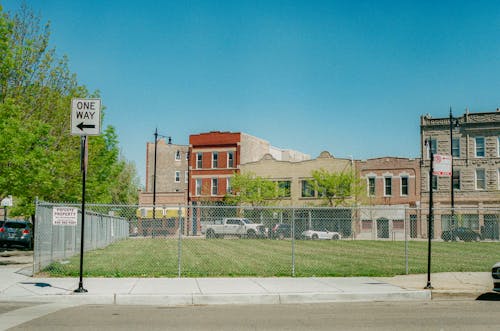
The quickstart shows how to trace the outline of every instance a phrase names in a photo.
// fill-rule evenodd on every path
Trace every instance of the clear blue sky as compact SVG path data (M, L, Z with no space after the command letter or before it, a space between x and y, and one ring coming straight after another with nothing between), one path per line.
M428 113L435 117L447 117L451 105L455 115L461 115L467 107L473 112L493 111L500 106L500 1L271 1L111 1L25 0L30 6L51 24L51 40L59 55L68 54L71 69L90 90L100 90L106 108L104 125L113 125L117 130L123 155L135 163L142 182L145 174L146 142L152 141L155 128L162 134L172 136L174 143L187 144L189 135L214 130L244 132L267 140L274 146L302 151L315 157L325 149L337 157L352 157L359 159L387 156L419 157L419 116ZM0 1L5 10L16 10L22 0Z

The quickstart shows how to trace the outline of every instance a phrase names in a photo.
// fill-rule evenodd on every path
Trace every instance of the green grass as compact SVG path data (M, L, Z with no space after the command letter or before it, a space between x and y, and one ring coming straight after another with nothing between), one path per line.
M248 276L267 277L292 276L292 242L288 240L272 240L184 239L181 244L181 277L227 277ZM404 242L388 241L358 241L343 240L339 241L295 241L295 275L300 277L311 276L323 277L330 276L392 276L406 273ZM178 277L178 241L174 239L149 238L124 240L113 244L106 248L85 253L84 258L84 277ZM492 265L500 259L500 242L450 242L432 242L432 272L458 272L489 271ZM408 259L409 273L427 273L427 242L421 241L408 243ZM55 262L41 272L47 276L79 276L79 256L75 256L67 261Z

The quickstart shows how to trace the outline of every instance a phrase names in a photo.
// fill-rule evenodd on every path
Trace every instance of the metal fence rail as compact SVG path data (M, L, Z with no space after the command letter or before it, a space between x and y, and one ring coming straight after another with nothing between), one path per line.
M426 211L402 206L380 208L268 207L207 206L201 205L153 206L88 204L85 226L85 273L97 276L163 277L244 276L330 276L426 273L427 259L428 221ZM435 209L431 238L436 243L433 249L435 270L476 271L500 259L500 243L499 239L500 209ZM37 207L35 234L35 272L74 276L78 274L77 261L80 245L80 223L76 226L52 226L52 208L61 204L39 203Z

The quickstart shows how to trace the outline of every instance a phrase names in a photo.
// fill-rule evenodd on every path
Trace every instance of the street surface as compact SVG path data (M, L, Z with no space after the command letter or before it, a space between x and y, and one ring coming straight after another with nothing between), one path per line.
M494 295L492 301L460 300L443 300L403 302L373 302L285 305L232 305L173 307L94 305L80 306L60 310L16 326L8 330L35 330L39 331L70 330L242 330L498 330L500 323L500 302ZM0 322L5 308L12 304L0 304ZM31 307L43 309L43 304ZM20 305L19 313L26 309Z

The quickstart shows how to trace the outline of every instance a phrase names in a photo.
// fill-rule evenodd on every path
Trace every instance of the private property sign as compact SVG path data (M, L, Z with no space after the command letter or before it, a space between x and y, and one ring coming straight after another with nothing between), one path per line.
M433 171L433 175L438 176L450 177L452 174L451 166L452 162L451 156L445 155L434 154L433 165L434 170Z
M80 99L76 98L72 99L71 126L71 134L74 135L86 136L89 135L100 135L100 123L101 99Z
M53 207L53 213L52 224L55 225L63 225L76 226L78 221L78 210L77 208L69 207Z

